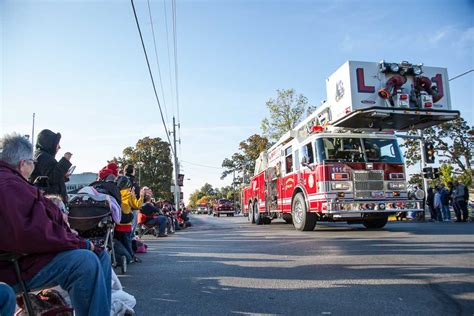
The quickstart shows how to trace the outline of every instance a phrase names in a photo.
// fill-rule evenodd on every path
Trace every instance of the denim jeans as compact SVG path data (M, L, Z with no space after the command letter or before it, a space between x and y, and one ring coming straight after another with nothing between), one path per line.
M0 315L3 316L10 316L14 314L16 306L16 297L14 292L12 288L8 285L4 283L0 282Z
M468 215L468 210L466 201L462 200L457 200L456 203L458 208L459 216L458 220L462 221L465 221L463 222L467 221ZM462 216L462 220L461 219L461 214Z
M32 289L47 288L59 285L69 293L76 316L89 315L97 316L110 315L111 305L111 262L108 253L104 251L99 255L89 250L81 249L59 252L49 263L32 278L26 282L27 288ZM19 291L19 283L13 288Z
M167 217L163 215L159 215L155 218L150 219L145 223L148 225L158 225L159 227L159 234L165 234L166 230L167 222Z
M133 257L125 247L120 240L114 239L114 249L116 258L118 265L121 265L121 259L119 259L123 256L125 256L127 260L127 262L131 262L133 258Z
M128 232L115 232L115 233L114 237L120 241L133 259L134 256L134 252L132 248L132 238L130 233Z
M450 211L449 205L444 205L443 203L442 207L442 211L444 220L449 220L449 221L451 220Z
M132 240L135 235L135 231L137 226L138 218L138 210L132 210L133 215L132 228L131 234L131 238Z

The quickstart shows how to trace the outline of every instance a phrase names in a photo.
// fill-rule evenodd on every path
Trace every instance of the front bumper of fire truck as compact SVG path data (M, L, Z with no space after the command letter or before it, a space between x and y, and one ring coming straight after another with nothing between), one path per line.
M365 213L379 213L381 214L403 212L422 212L423 210L421 201L415 200L398 200L376 201L361 201L334 201L323 203L323 207L322 214L341 215L357 215Z

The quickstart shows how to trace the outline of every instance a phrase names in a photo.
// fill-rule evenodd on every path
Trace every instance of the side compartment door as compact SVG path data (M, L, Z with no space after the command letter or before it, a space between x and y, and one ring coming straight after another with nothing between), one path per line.
M283 212L291 212L291 195L295 186L295 182L294 163L292 147L291 145L284 149L284 159L282 169L282 174L280 186L281 188L281 202Z

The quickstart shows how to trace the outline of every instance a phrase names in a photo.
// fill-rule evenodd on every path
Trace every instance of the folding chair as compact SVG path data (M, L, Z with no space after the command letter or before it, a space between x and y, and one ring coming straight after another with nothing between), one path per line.
M26 256L26 254L10 253L1 253L0 256L0 261L5 261L9 262L13 264L16 276L18 281L19 281L20 287L25 305L28 315L32 316L35 314L34 313L30 299L28 295L29 290L27 289L26 285L21 276L21 273L19 264L18 260L22 257Z

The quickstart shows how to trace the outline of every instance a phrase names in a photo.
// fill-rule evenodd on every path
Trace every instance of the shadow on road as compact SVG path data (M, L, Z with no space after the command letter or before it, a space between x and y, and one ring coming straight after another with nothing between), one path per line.
M143 287L147 290L147 298L138 294L137 314L148 315L154 314L149 302L155 302L161 314L209 315L256 314L314 315L319 314L424 314L437 315L460 314L471 315L474 311L474 277L472 233L444 233L423 224L417 225L414 230L400 224L390 225L387 230L369 232L359 227L349 226L327 225L308 233L295 232L286 224L259 226L242 223L218 223L205 221L201 227L195 227L164 241L150 240L150 252L140 267L140 274L128 276L124 281L132 294L137 295L134 291ZM465 257L472 259L466 262Z

